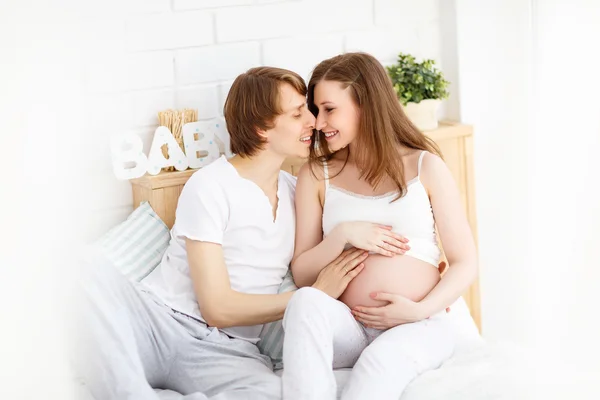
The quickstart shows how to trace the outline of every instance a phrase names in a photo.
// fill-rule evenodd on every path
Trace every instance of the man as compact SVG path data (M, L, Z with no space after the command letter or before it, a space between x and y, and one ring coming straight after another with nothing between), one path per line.
M140 285L134 285L105 262L97 261L83 283L83 309L78 344L88 351L77 359L77 368L95 397L99 399L158 399L153 388L172 389L186 399L281 399L281 380L273 373L270 360L259 353L256 343L262 324L281 319L292 293L276 294L287 271L294 251L295 218L294 205L295 178L279 169L288 156L308 156L315 119L306 106L306 86L301 77L291 71L267 67L252 68L237 78L230 89L224 112L231 139L232 160L222 157L195 173L186 184L180 196L170 244L159 267ZM354 269L364 259L359 250L344 253L323 271L313 286L337 298L360 269Z

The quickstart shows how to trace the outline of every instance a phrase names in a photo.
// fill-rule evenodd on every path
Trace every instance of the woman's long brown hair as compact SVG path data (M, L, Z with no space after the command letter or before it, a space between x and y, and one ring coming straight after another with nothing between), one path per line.
M426 150L441 157L441 153L437 145L414 126L406 116L396 96L391 80L380 62L371 55L364 53L346 53L323 61L314 69L308 85L308 105L310 110L316 117L319 111L314 102L314 92L316 84L323 80L341 82L343 90L349 86L354 100L360 111L358 134L352 147L353 155L361 171L361 179L365 179L374 189L386 178L390 177L398 188L399 195L396 199L405 195L407 187L404 175L404 168L398 150L398 145L417 150ZM334 156L329 150L322 132L318 131L315 135L317 139L311 148L309 159L313 166L328 162Z

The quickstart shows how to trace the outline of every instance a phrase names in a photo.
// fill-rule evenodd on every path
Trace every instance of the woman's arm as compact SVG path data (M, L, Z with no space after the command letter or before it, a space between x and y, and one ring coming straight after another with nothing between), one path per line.
M299 287L311 285L323 268L342 252L347 243L356 248L378 253L389 257L406 252L409 248L407 239L391 231L391 227L363 221L349 221L338 224L323 240L322 227L323 210L321 198L325 196L322 192L324 188L322 179L314 176L309 165L306 164L300 169L297 182L295 202L296 206L296 231L295 254L292 263L292 272L296 283Z
M449 268L440 281L428 295L419 302L425 317L436 313L444 309L458 299L474 281L478 273L477 252L473 236L466 215L459 191L450 171L442 159L432 154L425 154L423 161L421 175L421 180L428 191L438 231L444 252L448 261Z
M369 307L357 306L351 311L356 318L367 326L378 329L387 329L402 324L420 321L445 309L457 300L472 283L477 275L477 259L476 248L470 227L468 223L458 189L448 168L441 158L430 154L426 154L422 163L420 178L428 192L439 235L450 267L435 287L419 302L415 302L400 295L389 293L371 293L371 297L376 300L388 301L388 305L376 307Z
M323 210L320 198L320 187L324 182L313 175L309 163L305 163L299 171L295 194L296 224L295 253L291 265L292 274L297 287L309 286L313 284L321 270L343 252L346 241L343 231L343 226L338 226L323 240L322 221Z

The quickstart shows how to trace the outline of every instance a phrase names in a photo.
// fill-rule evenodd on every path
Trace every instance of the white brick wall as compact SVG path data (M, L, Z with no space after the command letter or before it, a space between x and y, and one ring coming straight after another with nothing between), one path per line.
M126 39L129 50L137 51L176 48L207 45L213 43L213 18L211 13L203 11L189 11L187 12L173 12L135 16L128 19Z
M128 183L118 182L112 174L108 144L110 135L132 130L141 134L147 151L157 119L157 111L171 107L198 107L200 119L222 115L222 107L232 82L238 74L253 66L270 65L293 69L308 79L311 70L321 60L346 51L368 51L386 64L392 62L400 51L410 52L419 57L431 57L441 62L444 42L454 39L441 29L443 18L450 18L436 0L118 0L96 1L87 11L85 61L85 87L88 99L86 117L90 127L85 140L96 149L90 159L90 181L105 194L90 202L92 209L117 220L124 215L123 207L130 206L132 201ZM109 225L104 222L92 233L99 234Z
M127 87L130 89L147 89L165 87L172 87L174 83L173 51L161 51L159 52L153 52L135 53L128 56L126 60L127 76Z
M343 44L344 38L343 34L320 34L318 35L306 35L298 37L267 40L263 42L263 60L264 64L284 68L290 68L299 73L307 81L311 70L321 61L343 52ZM294 65L293 69L288 65Z
M204 85L192 86L178 89L176 95L176 108L196 108L198 111L198 115L199 119L208 119L213 118L219 115L218 106L218 96L219 88L217 84Z
M302 6L302 2L287 1L272 4L222 8L215 11L216 21L217 42L228 42L263 39L288 36L302 33L306 21L304 17L305 12Z
M177 77L178 84L187 84L213 82L233 79L241 73L254 66L261 65L260 48L260 42L240 42L238 43L214 45L182 50L177 51L175 60Z
M246 5L250 5L254 3L254 0L174 0L173 2L175 11L190 10L208 8L214 8L232 6Z
M394 26L409 21L425 21L439 19L440 6L438 0L373 0L375 7L375 24L382 26Z

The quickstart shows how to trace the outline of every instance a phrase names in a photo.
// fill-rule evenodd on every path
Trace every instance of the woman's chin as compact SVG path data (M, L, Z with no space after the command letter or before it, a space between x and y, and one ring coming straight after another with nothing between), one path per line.
M335 143L337 144L331 144L328 146L331 153L334 153L345 148L347 146L345 145L339 144Z

